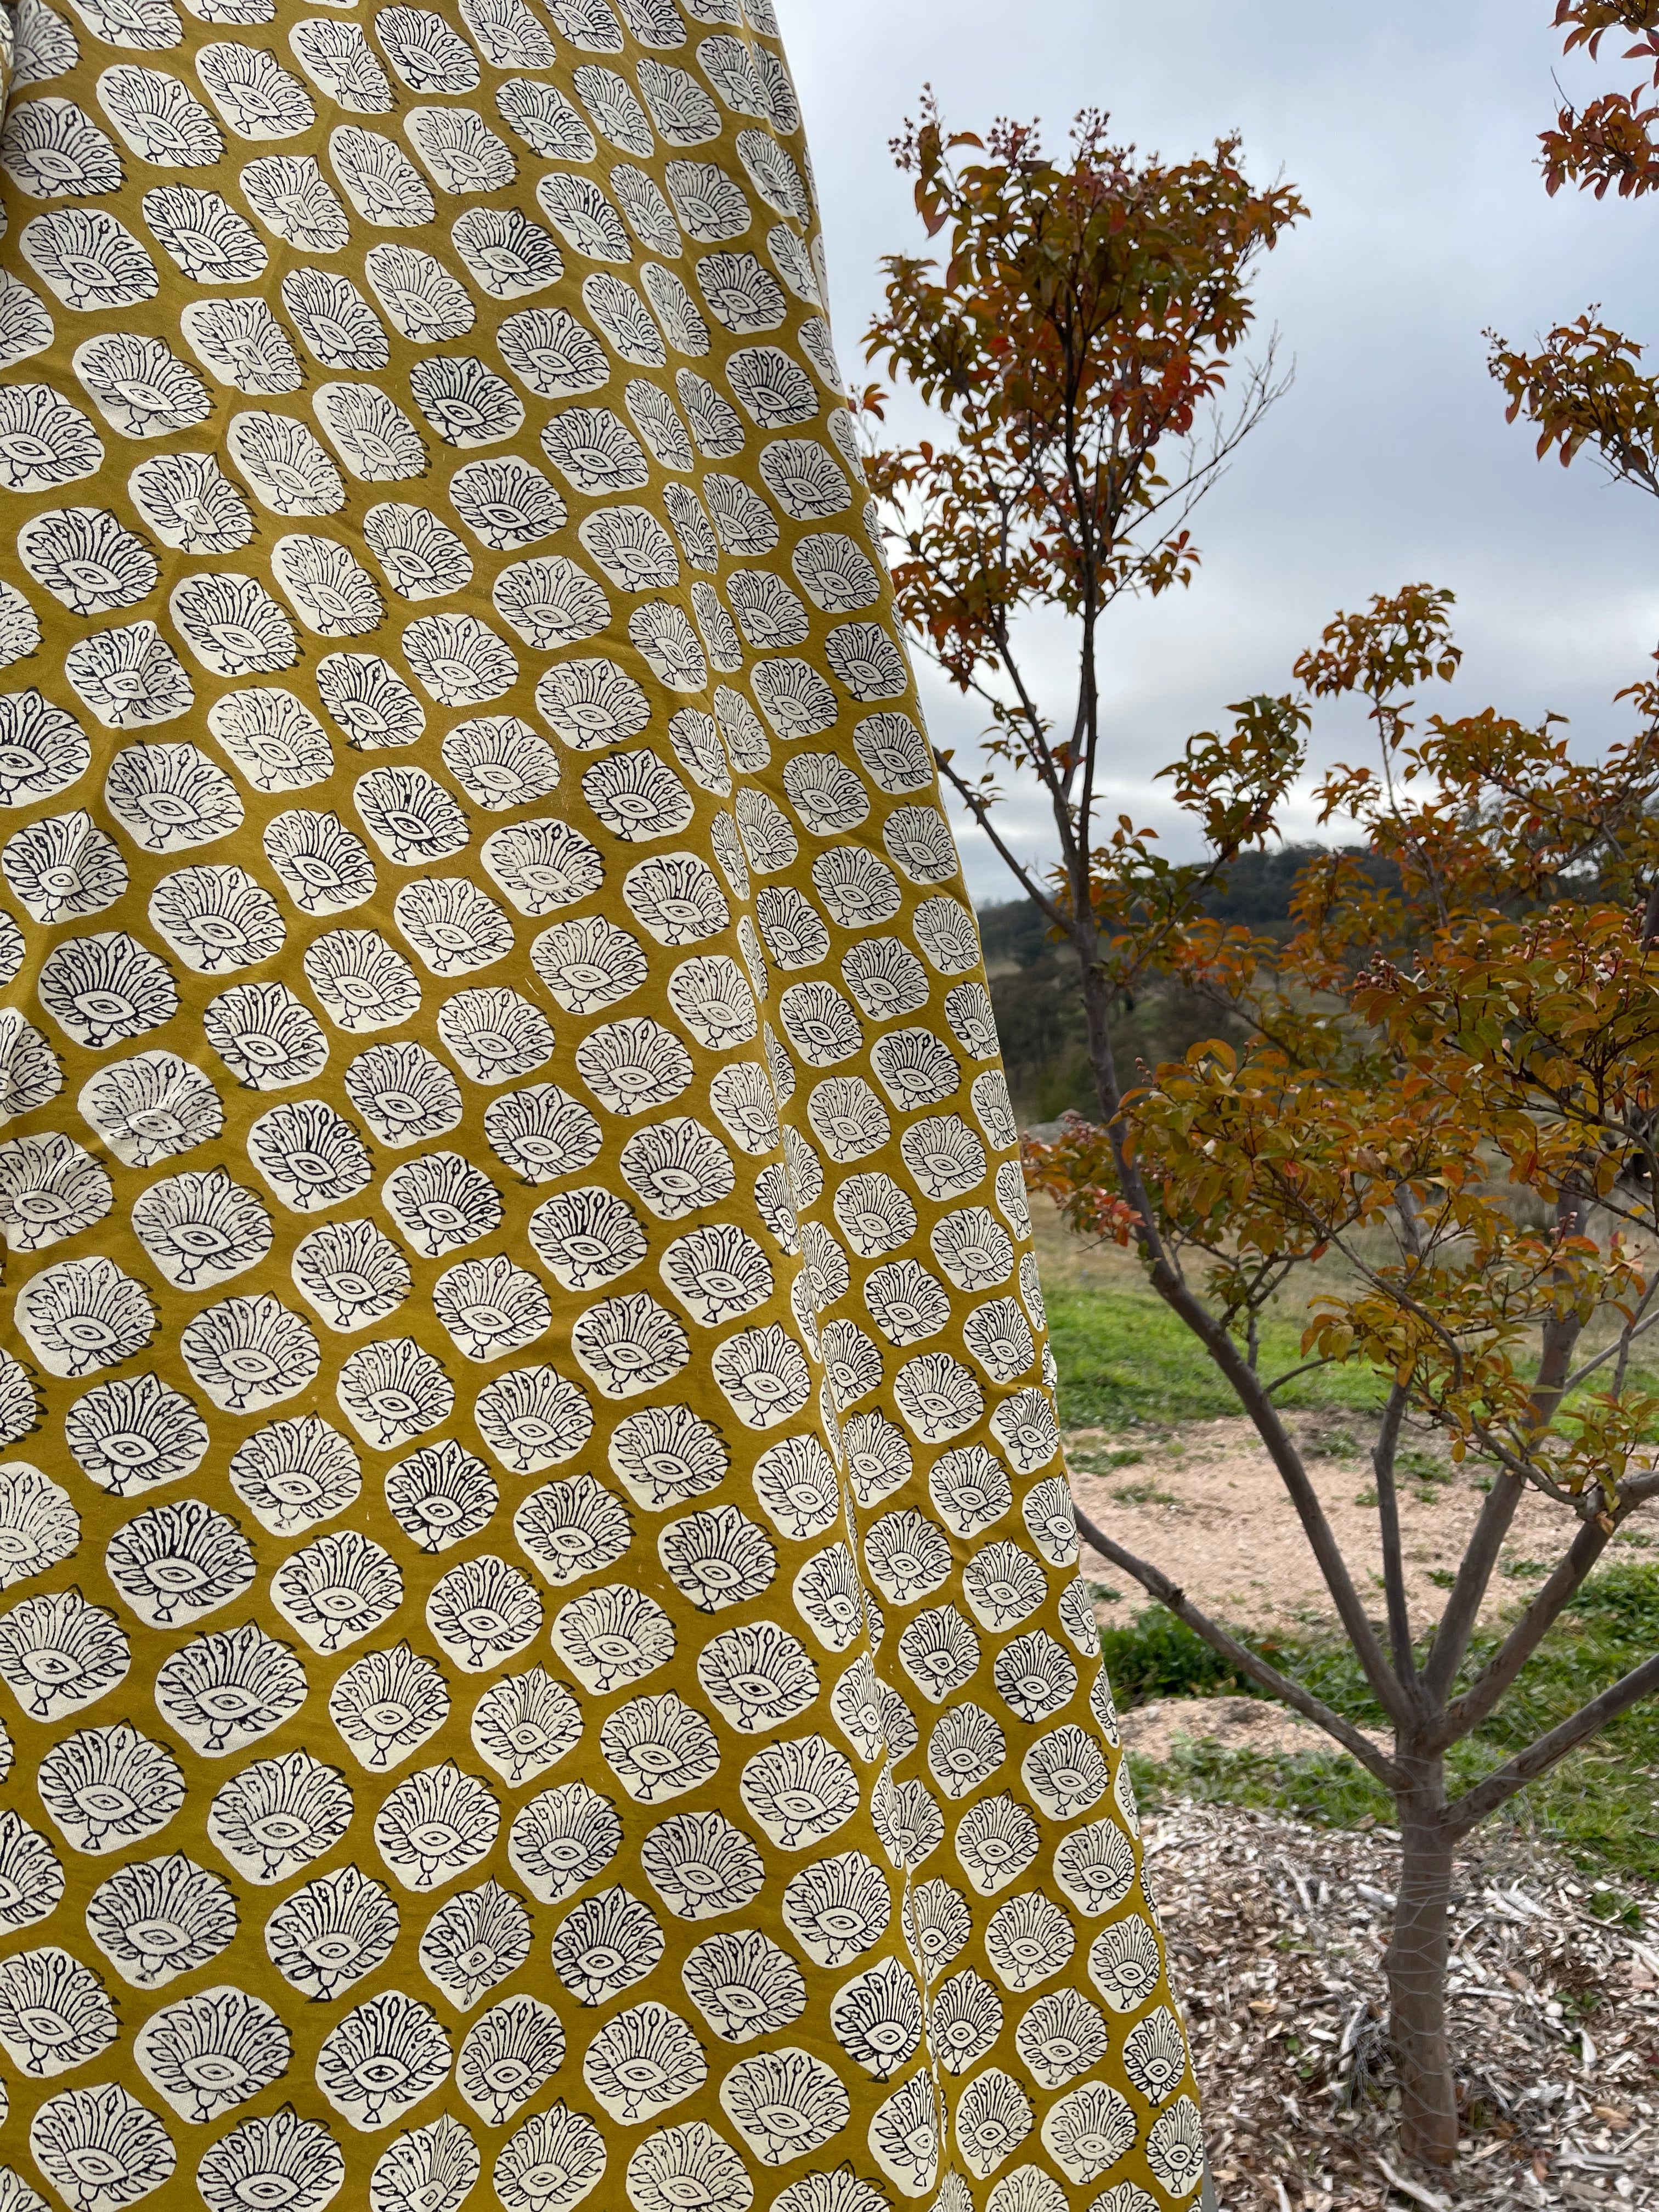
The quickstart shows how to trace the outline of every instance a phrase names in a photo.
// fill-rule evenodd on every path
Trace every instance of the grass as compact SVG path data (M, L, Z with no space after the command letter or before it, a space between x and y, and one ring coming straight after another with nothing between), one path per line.
M1160 1426L1238 1414L1238 1402L1190 1333L1155 1297L1140 1289L1060 1285L1048 1290L1047 1303L1053 1346L1060 1376L1060 1411L1064 1427L1120 1429L1139 1424ZM1279 1405L1298 1409L1332 1407L1371 1409L1381 1405L1383 1388L1367 1370L1338 1366L1302 1376L1276 1395ZM1291 1323L1271 1319L1263 1325L1260 1351L1260 1370L1269 1378L1301 1364L1300 1330Z
M1120 1486L1112 1493L1117 1502L1133 1506L1157 1505L1170 1507L1177 1506L1181 1502L1176 1496L1158 1486L1156 1483L1149 1480L1141 1480Z
M1159 1428L1239 1414L1237 1401L1198 1343L1150 1289L1133 1255L1074 1236L1046 1203L1035 1208L1033 1221L1060 1387L1060 1418L1066 1427L1120 1429L1139 1425ZM1386 1384L1370 1370L1356 1363L1301 1376L1274 1396L1284 1408L1375 1414L1385 1401ZM1259 1355L1260 1371L1268 1380L1302 1365L1300 1315L1280 1308L1262 1322ZM1400 1475L1424 1495L1448 1480L1451 1471L1443 1455L1408 1443L1401 1454ZM1351 1429L1333 1420L1324 1446L1330 1456L1369 1463L1369 1424L1361 1419ZM1632 1377L1659 1391L1659 1345L1651 1352L1638 1345L1632 1361ZM1344 1264L1333 1257L1322 1262L1320 1279L1338 1289L1346 1279ZM1585 1340L1586 1349L1605 1341L1612 1323L1603 1316ZM1598 1375L1585 1387L1601 1389L1605 1378Z
M1342 1752L1271 1754L1247 1749L1228 1749L1211 1741L1175 1744L1168 1763L1157 1765L1133 1753L1129 1762L1138 1796L1143 1807L1170 1793L1202 1802L1255 1806L1273 1810L1311 1825L1337 1827L1388 1826L1394 1817L1391 1800L1352 1759Z
M1117 1704L1129 1709L1165 1697L1224 1695L1237 1692L1260 1695L1224 1659L1174 1615L1156 1606L1139 1612L1129 1626L1102 1628L1102 1651Z
M1475 1737L1455 1747L1448 1761L1453 1790L1464 1789L1568 1716L1586 1698L1659 1649L1659 1566L1644 1561L1617 1564L1595 1575L1565 1612L1514 1691ZM1497 1819L1540 1835L1603 1882L1622 1877L1659 1883L1659 1700L1649 1699L1522 1791ZM1178 1747L1167 1766L1134 1760L1137 1784L1149 1796L1172 1790L1209 1801L1261 1805L1328 1826L1392 1823L1392 1801L1355 1762L1340 1752L1271 1755L1202 1743ZM1128 1706L1172 1695L1260 1694L1170 1615L1151 1608L1127 1628L1103 1631L1103 1646L1121 1703ZM1275 1636L1246 1639L1358 1725L1382 1729L1383 1717L1346 1642ZM1477 1635L1469 1663L1477 1668L1495 1646L1501 1628Z

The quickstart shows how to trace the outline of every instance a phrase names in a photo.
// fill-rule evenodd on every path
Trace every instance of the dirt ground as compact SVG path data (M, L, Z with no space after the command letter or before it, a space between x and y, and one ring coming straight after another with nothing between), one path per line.
M1249 1422L1231 1419L1182 1424L1177 1431L1073 1430L1066 1437L1067 1463L1079 1504L1097 1526L1181 1583L1196 1602L1231 1626L1279 1630L1334 1619L1330 1599L1279 1476ZM1408 1431L1400 1455L1398 1485L1411 1613L1415 1627L1438 1618L1445 1587L1482 1504L1477 1468L1456 1468L1439 1437ZM1366 1416L1328 1409L1291 1417L1291 1428L1355 1580L1378 1620L1384 1611ZM1486 1613L1514 1607L1557 1561L1572 1531L1565 1510L1534 1492L1522 1503L1487 1597ZM1139 1286L1141 1272L1130 1255L1071 1237L1047 1200L1033 1205L1033 1222L1044 1282L1081 1288ZM1086 1553L1084 1571L1101 1586L1100 1619L1120 1626L1151 1601L1120 1571ZM1659 1513L1650 1512L1609 1549L1609 1557L1659 1557Z
M1167 1765L1177 1738L1196 1742L1211 1741L1224 1750L1248 1750L1265 1754L1330 1752L1334 1747L1322 1730L1295 1712L1261 1699L1234 1696L1161 1699L1121 1713L1123 1739L1128 1749L1158 1765ZM1382 1747L1389 1747L1382 1736L1372 1737Z
M1285 1629L1332 1613L1322 1577L1274 1468L1248 1422L1237 1419L1188 1425L1171 1436L1075 1431L1067 1439L1068 1462L1079 1505L1103 1532L1180 1583L1198 1605L1231 1626ZM1407 1446L1401 1492L1401 1532L1413 1623L1432 1621L1444 1602L1443 1577L1454 1570L1483 1500L1474 1473L1455 1468L1437 1447L1420 1442ZM1377 1619L1382 1611L1378 1525L1362 1425L1339 1413L1310 1415L1295 1424L1298 1444L1351 1571ZM1487 1600L1488 1611L1512 1607L1538 1583L1540 1568L1553 1565L1571 1530L1563 1510L1534 1493L1522 1501ZM1085 1553L1085 1573L1120 1595L1100 1604L1102 1620L1118 1626L1149 1601L1121 1571ZM1639 1529L1611 1547L1615 1556L1640 1543Z

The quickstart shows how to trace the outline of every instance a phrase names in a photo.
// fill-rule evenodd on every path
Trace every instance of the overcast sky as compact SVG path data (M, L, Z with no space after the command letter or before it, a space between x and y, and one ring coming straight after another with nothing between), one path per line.
M1591 462L1540 464L1485 372L1485 326L1521 343L1598 301L1617 325L1659 344L1654 281L1659 207L1545 193L1535 164L1538 131L1554 116L1553 75L1572 91L1635 80L1635 65L1564 64L1548 0L1393 0L1386 9L1304 0L1185 0L1181 8L1121 0L779 0L823 198L839 349L848 376L866 374L860 337L879 301L879 256L922 246L908 181L894 170L887 144L931 80L951 125L979 130L999 114L1041 118L1054 147L1085 103L1109 107L1116 133L1175 159L1237 127L1252 176L1294 182L1312 212L1265 264L1257 289L1261 331L1276 325L1296 383L1198 517L1204 564L1191 591L1114 616L1104 669L1114 798L1182 848L1181 823L1152 779L1193 729L1216 726L1229 700L1289 687L1291 661L1338 608L1420 579L1453 588L1466 659L1452 702L1536 718L1550 708L1571 716L1577 744L1594 750L1626 726L1610 695L1644 671L1659 629L1653 501L1607 483ZM938 739L969 744L982 718L924 670L924 696ZM1000 862L971 832L962 842L975 897L1005 896ZM1354 755L1364 735L1327 716L1315 732L1322 758ZM1043 850L1041 815L1012 800L1006 816L1024 853ZM1068 711L1075 676L1057 653L1042 669L1055 710ZM1311 808L1292 826L1313 835Z

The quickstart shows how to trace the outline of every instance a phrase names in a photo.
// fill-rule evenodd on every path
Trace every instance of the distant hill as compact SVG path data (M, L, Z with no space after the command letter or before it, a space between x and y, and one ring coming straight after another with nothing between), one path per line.
M1313 842L1243 854L1231 866L1224 879L1203 902L1203 910L1218 919L1267 933L1288 931L1293 885L1303 868L1331 849ZM1028 899L1018 898L985 903L976 909L988 966L1030 966L1051 952L1046 922Z
M1047 923L1028 899L986 902L977 912L1012 1094L1023 1120L1049 1120L1068 1107L1092 1112L1094 1102L1074 968L1067 948L1050 941ZM1331 848L1309 842L1242 855L1204 903L1204 910L1220 920L1282 939L1291 933L1291 898L1298 872ZM1150 1065L1182 1055L1194 1042L1232 1030L1225 1012L1176 985L1158 983L1120 1012L1120 1032L1131 1076L1137 1060Z

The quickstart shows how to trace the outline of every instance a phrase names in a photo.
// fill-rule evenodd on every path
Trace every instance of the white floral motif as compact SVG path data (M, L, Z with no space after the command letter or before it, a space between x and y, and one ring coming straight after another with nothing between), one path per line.
M163 2185L173 2172L178 2156L168 2132L155 2115L117 2084L64 2091L40 2106L30 2124L30 2151L40 2171L76 2212L120 2212Z
M1142 2212L1195 2194L1202 2147L1077 1547L1017 1139L975 927L901 647L828 323L817 217L771 0L405 0L278 21L261 0L19 0L17 74L0 160L19 204L0 308L0 489L22 494L0 601L0 1137L14 1347L0 1351L0 1680L41 1738L39 1831L0 1813L0 2042L15 2074L113 2070L134 2089L33 2090L34 2184L73 2212L122 2212L172 2176L215 2212L327 2212L365 2132L369 2212L460 2212L482 2185L510 2212L625 2198L634 2212L879 2212L889 2199L998 2212ZM261 1942L283 1990L327 2013L295 2079L280 2002L207 1980ZM97 1858L83 1929L63 1903L75 1854Z

